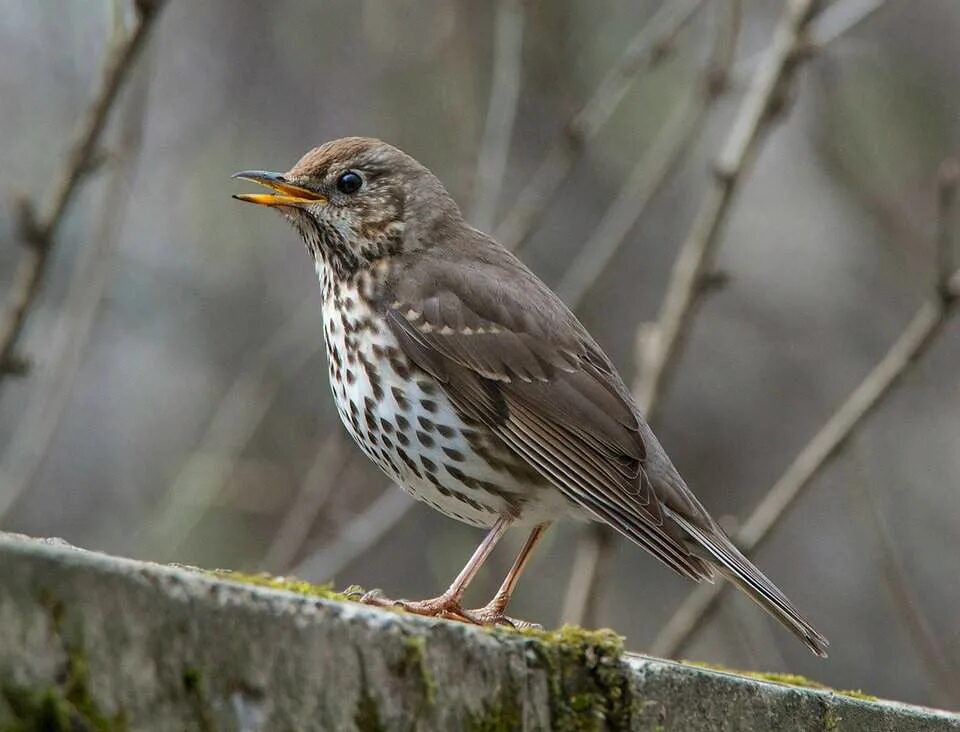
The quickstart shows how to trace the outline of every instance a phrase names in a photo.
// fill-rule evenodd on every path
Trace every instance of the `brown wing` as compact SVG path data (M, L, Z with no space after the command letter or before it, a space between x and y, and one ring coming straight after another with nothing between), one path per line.
M647 451L642 432L646 431L623 383L599 347L555 295L516 259L500 254L495 262L479 257L446 261L433 250L429 261L414 260L394 279L392 300L384 305L386 319L407 356L439 381L457 408L488 427L571 500L641 545L678 572L695 579L713 576L709 565L691 553L671 522L665 525L662 501L646 472Z

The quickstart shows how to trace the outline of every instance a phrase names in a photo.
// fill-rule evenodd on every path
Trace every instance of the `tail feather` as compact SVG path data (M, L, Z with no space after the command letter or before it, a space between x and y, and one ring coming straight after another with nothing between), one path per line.
M720 530L714 531L705 530L671 511L671 516L691 537L697 546L705 552L704 558L711 562L716 569L798 637L816 656L827 657L826 648L830 642L805 620L790 600L754 565L746 558Z

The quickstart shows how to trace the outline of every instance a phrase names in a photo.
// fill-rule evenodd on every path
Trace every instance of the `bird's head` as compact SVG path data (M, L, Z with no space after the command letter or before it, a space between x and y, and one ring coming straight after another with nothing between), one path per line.
M462 220L458 207L435 176L416 160L391 145L372 138L351 137L331 141L306 153L289 171L282 173L253 170L236 173L233 177L251 181L272 189L272 193L238 194L235 199L275 208L296 226L313 256L342 275L354 273L380 259L422 249L444 237L443 228L458 225Z

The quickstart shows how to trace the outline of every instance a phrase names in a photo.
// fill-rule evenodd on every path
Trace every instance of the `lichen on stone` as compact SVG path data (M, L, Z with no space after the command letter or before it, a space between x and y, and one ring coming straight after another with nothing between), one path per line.
M437 686L426 660L426 640L425 636L410 633L403 637L404 658L401 666L398 670L401 674L408 677L412 676L416 677L422 689L424 701L430 706L434 705L436 701Z
M519 688L508 680L501 685L493 700L477 713L468 713L463 728L465 732L510 732L522 728L522 704Z
M722 665L707 662L684 660L684 664L720 671L758 680L798 687L830 692L840 695L864 701L877 701L877 697L866 693L861 690L848 690L836 689L804 676L797 674L743 670L728 668Z
M333 601L350 601L363 592L358 587L352 586L342 593L333 589L332 584L315 584L295 578L290 577L274 576L267 573L259 573L253 574L221 569L205 571L211 575L231 582L270 588Z
M565 626L555 631L525 630L518 632L528 640L528 649L547 673L550 699L551 727L562 732L585 732L597 730L629 728L631 719L635 712L636 700L632 699L629 672L623 660L623 638L610 630L586 630L573 626Z
M365 682L361 687L360 692L360 696L354 716L354 722L359 732L385 732L386 728L381 719L376 702L367 690Z
M32 688L5 683L0 689L0 696L13 717L4 727L4 732L31 732L38 729L47 732L72 732L76 730L88 730L92 732L120 732L129 729L122 710L111 717L104 713L90 693L86 661L82 654L72 653L68 657L62 683L42 688Z

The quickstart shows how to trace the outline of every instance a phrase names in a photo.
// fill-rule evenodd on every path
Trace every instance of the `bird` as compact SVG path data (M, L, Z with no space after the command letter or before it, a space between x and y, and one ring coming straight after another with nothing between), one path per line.
M534 548L552 523L565 517L603 522L683 576L698 582L725 576L794 634L817 656L826 656L827 639L803 618L792 602L735 545L684 481L648 424L610 359L559 297L521 261L490 236L470 226L446 188L427 167L396 147L375 138L345 137L312 148L285 173L245 169L232 177L264 186L268 192L234 194L234 199L275 209L297 229L317 272L330 384L341 421L366 456L411 495L449 517L488 531L472 556L445 592L429 600L391 600L377 590L361 598L371 605L394 605L418 614L483 625L524 625L505 611ZM525 527L530 533L495 596L481 609L464 608L465 591L500 539L510 527Z

